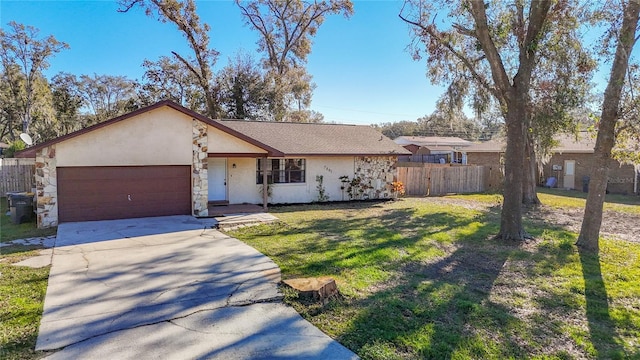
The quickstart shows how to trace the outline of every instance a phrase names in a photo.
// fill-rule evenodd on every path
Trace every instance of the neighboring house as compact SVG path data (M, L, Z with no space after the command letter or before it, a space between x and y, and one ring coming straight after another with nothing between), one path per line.
M557 135L558 146L552 149L551 156L542 166L542 174L539 182L542 186L549 177L553 177L557 179L556 187L570 189L583 189L583 181L588 180L589 173L594 151L595 141L588 134L584 133L577 138L571 135ZM489 188L499 187L502 185L504 170L504 156L505 142L493 140L485 143L475 144L465 149L468 163L487 166L490 168L490 183ZM621 164L615 160L611 160L608 186L607 190L612 193L629 194L638 192L638 174L634 166Z
M466 164L466 159L462 150L474 143L455 137L446 137L408 136L401 136L393 140L395 143L412 152L412 156L404 156L399 158L400 161L425 162L440 162L440 159L445 159L445 163L459 163Z
M553 155L543 166L543 176L546 178L553 176L558 179L558 187L574 189L583 189L583 182L589 175L592 162L595 144L595 139L591 138L588 134L585 133L580 135L577 141L575 136L567 135L558 136L556 139L559 143L557 147L553 149ZM609 177L607 189L610 193L625 194L638 193L638 175L634 166L630 165L621 164L617 161L612 159L609 165Z
M233 204L299 203L316 202L320 177L329 200L348 200L341 177L360 178L366 186L365 198L392 198L392 183L395 179L397 156L410 153L369 126L212 120L169 101L159 103L32 147L16 155L36 158L37 220L39 227L51 227L61 222L185 214L208 216L208 203Z
M501 189L504 179L504 151L505 145L502 141L491 140L490 141L479 143L475 143L465 148L465 153L468 164L485 166L489 170L487 189L490 190L496 190Z

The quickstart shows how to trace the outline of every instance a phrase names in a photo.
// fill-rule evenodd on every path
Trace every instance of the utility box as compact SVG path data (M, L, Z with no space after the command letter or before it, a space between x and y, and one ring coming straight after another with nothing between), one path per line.
M14 224L18 224L31 221L33 217L33 198L32 196L17 194L12 194L11 199L10 210L10 214L11 220Z

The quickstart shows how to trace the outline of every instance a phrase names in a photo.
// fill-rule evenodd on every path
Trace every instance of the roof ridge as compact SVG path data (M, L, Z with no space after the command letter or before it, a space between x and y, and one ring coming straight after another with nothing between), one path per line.
M357 124L353 124L331 123L305 123L301 122L273 121L248 120L241 119L216 119L216 121L229 122L252 123L259 123L282 124L288 124L311 125L322 125L326 126L330 125L347 126L354 126L371 127L371 125Z

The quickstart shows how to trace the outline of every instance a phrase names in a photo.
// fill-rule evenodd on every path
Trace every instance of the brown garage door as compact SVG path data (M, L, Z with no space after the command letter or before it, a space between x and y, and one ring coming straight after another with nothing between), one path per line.
M190 166L128 166L118 167L57 167L59 222L66 222L144 217L191 214Z

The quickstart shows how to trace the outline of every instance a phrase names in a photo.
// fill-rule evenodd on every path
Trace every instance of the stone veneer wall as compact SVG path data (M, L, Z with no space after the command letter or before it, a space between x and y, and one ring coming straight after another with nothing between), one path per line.
M207 160L208 152L208 135L207 133L208 125L198 120L194 119L192 128L193 136L192 184L193 216L208 216L208 183L207 168L208 164Z
M53 227L58 225L57 184L55 145L43 148L38 151L36 155L35 168L35 177L37 200L36 206L37 222L38 228L44 228Z
M397 156L369 156L365 157L355 157L355 168L354 177L358 177L362 180L362 184L368 185L370 188L364 193L370 199L384 199L393 197L392 184L396 179L397 175L397 171L396 167L397 161Z

